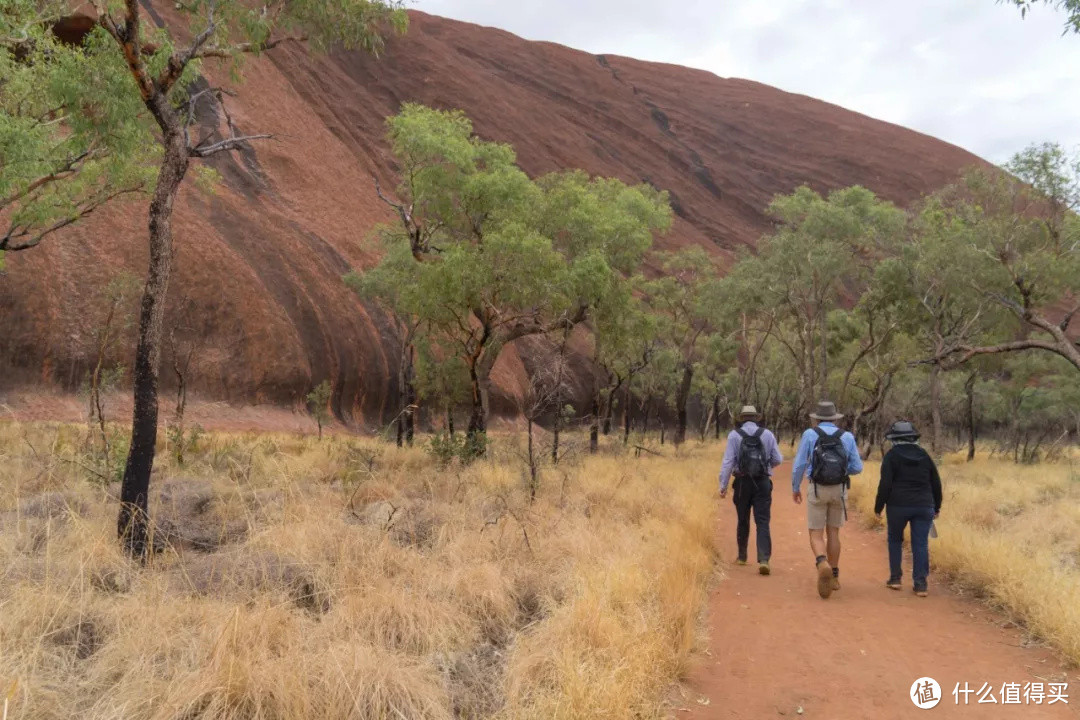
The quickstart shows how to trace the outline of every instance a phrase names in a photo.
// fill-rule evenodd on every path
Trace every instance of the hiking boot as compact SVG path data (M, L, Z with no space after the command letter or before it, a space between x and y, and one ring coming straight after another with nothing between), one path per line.
M890 579L885 584L887 588L898 591L902 589L901 579Z
M915 595L919 597L927 597L928 594L926 586L916 586L913 590Z
M747 560L744 558L740 558L738 559L737 560L737 565L744 566L748 565L747 564Z
M767 576L771 574L770 566L768 561L759 563L759 574L763 576Z
M833 591L833 580L832 569L826 559L817 564L817 572L818 576L817 587L819 595L822 599L828 599L831 595Z

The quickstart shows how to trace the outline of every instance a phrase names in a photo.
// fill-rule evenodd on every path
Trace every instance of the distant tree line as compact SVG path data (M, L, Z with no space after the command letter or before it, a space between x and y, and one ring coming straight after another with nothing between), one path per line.
M570 416L585 418L593 451L621 412L624 439L652 428L678 446L693 432L717 435L737 403L758 404L774 427L795 436L817 398L831 397L847 409L853 427L869 449L897 416L923 421L933 448L942 452L959 438L973 447L977 432L993 433L1017 459L1030 459L1080 432L1080 352L1071 323L1080 306L1080 161L1053 144L1032 147L1012 158L1006 169L976 168L906 211L857 186L821 195L806 186L774 199L767 211L776 228L724 273L700 246L662 253L651 249L652 238L671 223L666 195L646 185L634 187L574 171L531 180L516 165L512 148L476 138L465 115L408 104L387 126L403 180L393 193L375 188L399 219L379 232L386 251L377 267L345 278L361 296L381 303L396 317L400 333L398 443L410 442L419 408L426 403L439 411L432 423L453 434L455 409L467 409L466 440L475 456L484 452L493 366L506 345L525 336L546 336L555 350L555 372L537 373L557 391L540 393L549 407L529 418L546 417L555 435L553 455L558 458L558 431L566 423L565 356L569 333L580 324L590 331L591 397Z

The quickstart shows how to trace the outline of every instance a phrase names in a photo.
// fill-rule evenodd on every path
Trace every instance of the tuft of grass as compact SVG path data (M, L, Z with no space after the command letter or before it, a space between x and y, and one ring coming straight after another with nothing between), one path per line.
M633 458L613 447L545 470L536 502L531 502L511 437L496 437L489 460L443 466L422 449L399 449L370 439L208 432L186 451L182 466L167 451L158 455L151 503L157 541L165 548L144 568L127 561L114 542L117 486L102 484L82 462L84 428L69 425L3 423L0 434L0 688L13 688L9 719L100 718L195 720L534 718L661 718L666 690L685 671L713 567L714 476L723 447L704 446L664 457Z
M968 464L960 454L947 456L939 466L943 484L943 509L937 524L938 538L930 540L932 565L975 593L1007 611L1024 624L1034 636L1054 645L1075 663L1080 663L1080 468L1072 461L1021 466L1005 460L980 457ZM872 512L881 465L868 462L865 473L853 479L852 495L857 506L872 525L879 524Z

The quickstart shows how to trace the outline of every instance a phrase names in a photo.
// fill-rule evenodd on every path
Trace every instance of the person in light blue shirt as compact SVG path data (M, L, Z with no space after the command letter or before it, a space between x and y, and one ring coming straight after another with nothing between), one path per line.
M839 532L846 518L846 499L851 475L858 474L864 469L853 434L837 427L835 423L843 418L832 402L821 401L810 415L814 425L803 434L794 462L792 482L793 499L798 505L803 502L802 485L804 477L810 481L807 498L807 514L811 549L814 553L818 578L818 593L824 600L834 591L840 589L838 566L841 548Z

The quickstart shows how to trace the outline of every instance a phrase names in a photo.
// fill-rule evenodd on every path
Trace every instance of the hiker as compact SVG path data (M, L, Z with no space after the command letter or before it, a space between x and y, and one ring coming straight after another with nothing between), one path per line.
M942 502L942 489L939 474L934 461L918 443L920 435L910 421L898 421L892 425L885 438L893 444L882 460L880 480L876 497L874 512L880 519L883 508L886 512L890 574L885 586L894 590L902 589L902 548L905 527L910 524L912 559L913 590L917 596L926 597L929 568L928 539L934 519L939 515Z
M794 462L792 489L794 502L800 505L803 501L801 487L804 476L809 478L810 485L807 498L807 514L811 549L814 553L818 579L817 586L820 597L827 600L835 590L839 590L839 560L841 548L839 532L846 519L846 499L851 476L860 473L863 467L854 436L849 432L840 430L835 423L843 418L832 401L820 401L810 417L814 425L803 434Z
M751 510L756 528L756 548L759 574L770 575L771 540L770 529L772 490L771 471L783 461L774 433L756 424L761 417L753 405L742 406L736 428L729 434L720 472L720 497L725 498L731 477L734 472L733 500L737 514L737 533L738 563L746 566Z

